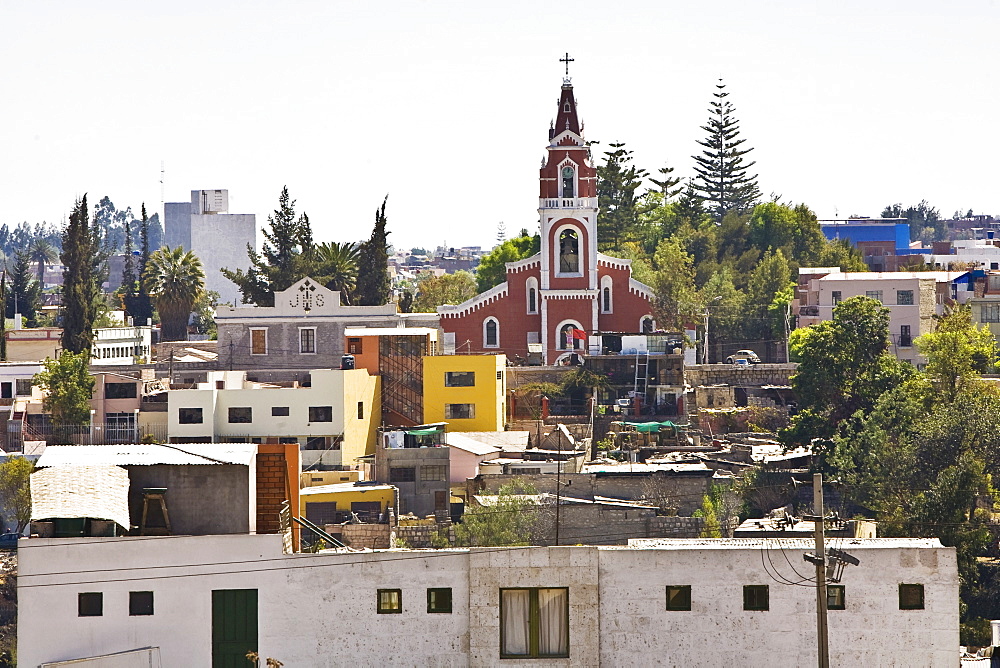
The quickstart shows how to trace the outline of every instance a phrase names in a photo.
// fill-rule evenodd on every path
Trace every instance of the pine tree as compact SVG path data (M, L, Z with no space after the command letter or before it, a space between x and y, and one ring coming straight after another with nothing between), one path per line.
M700 128L709 133L707 138L698 142L705 149L700 156L694 156L696 174L695 187L703 199L711 203L711 211L718 224L729 211L741 212L750 209L760 197L756 174L748 176L747 171L755 165L755 161L744 162L744 158L753 148L741 148L746 140L739 137L739 122L734 116L734 106L726 99L729 95L720 79L710 110L711 115L708 124Z
M295 201L290 199L286 185L279 196L279 207L268 218L269 229L262 230L265 239L260 254L248 243L247 250L250 265L248 269L223 269L221 273L237 285L242 295L242 301L260 306L274 306L274 292L284 290L309 273L314 248L312 232L308 216L304 212L296 218L294 209Z
M382 305L389 302L391 295L391 282L388 272L388 249L385 210L388 194L380 209L376 210L374 227L370 238L362 244L359 259L357 286L357 300L360 305Z
M29 327L37 327L37 310L40 299L40 290L31 270L29 253L25 250L17 250L14 265L10 272L10 287L5 300L5 318L14 318L18 313L25 318Z
M67 352L78 353L90 350L93 336L92 330L96 314L96 295L98 291L94 269L95 260L100 254L95 244L96 237L88 224L87 198L85 194L75 204L67 225L62 234L61 262L66 268L63 285L62 328L61 346Z
M636 191L648 175L646 171L631 164L632 151L626 150L623 142L610 144L611 151L605 152L605 164L598 167L598 202L599 206L598 225L599 248L603 251L618 252L622 243L629 240L638 222Z

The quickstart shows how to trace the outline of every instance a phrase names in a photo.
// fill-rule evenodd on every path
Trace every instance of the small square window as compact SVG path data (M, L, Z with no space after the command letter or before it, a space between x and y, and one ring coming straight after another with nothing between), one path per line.
M231 424L247 424L252 423L252 407L230 407L228 410L228 422Z
M897 298L897 305L914 305L914 290L897 290L896 294Z
M203 408L179 408L178 413L178 420L179 424L203 424Z
M154 614L153 603L153 591L135 591L129 593L129 612L130 616L142 616Z
M845 591L845 585L827 585L827 606L828 610L846 610Z
M761 611L769 611L769 589L768 585L745 585L743 589L744 606L744 610Z
M666 586L666 610L671 611L691 611L691 585L681 585L679 586Z
M78 594L78 616L103 616L103 594L100 592L86 592Z
M921 610L925 608L924 599L924 586L921 584L899 584L899 610Z
M427 591L427 613L452 613L452 588L429 588Z
M363 349L362 338L348 338L348 354L357 355L362 354Z
M308 408L309 422L332 422L332 406L313 406Z
M398 614L402 612L401 601L401 589L378 589L377 614Z
M289 407L285 406L276 406L271 408L271 415L275 417L285 417L289 416Z
M29 379L15 379L15 392L16 396L30 396L32 388L32 379L28 378Z
M838 304L842 301L842 291L832 291L831 293L832 303L834 306Z

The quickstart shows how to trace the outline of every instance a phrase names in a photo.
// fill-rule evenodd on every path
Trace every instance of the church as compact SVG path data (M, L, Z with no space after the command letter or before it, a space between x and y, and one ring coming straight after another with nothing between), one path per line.
M587 338L600 332L640 333L654 330L652 311L653 289L631 277L630 261L608 256L597 251L598 179L589 148L583 138L572 83L568 76L563 80L556 122L550 127L547 154L539 173L540 252L532 257L506 264L506 281L462 303L437 307L448 348L453 336L456 353L505 353L510 359L528 358L529 351L541 350L542 364L557 364L574 351L587 352Z

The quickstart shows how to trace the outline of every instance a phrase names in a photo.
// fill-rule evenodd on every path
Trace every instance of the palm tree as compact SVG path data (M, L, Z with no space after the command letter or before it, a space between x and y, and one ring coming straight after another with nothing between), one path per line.
M166 341L186 339L188 321L196 301L203 291L205 275L200 260L190 251L185 252L181 246L171 249L165 246L151 254L144 276L145 284L150 295L153 299L161 320L162 332L162 339Z
M329 289L339 291L345 304L351 304L351 295L355 287L358 270L359 250L358 244L349 242L342 243L334 242L324 242L314 247L313 252L315 263L316 279Z
M55 261L58 255L54 247L46 238L39 237L34 240L29 249L29 254L30 260L37 263L37 267L36 272L40 290L44 289L44 277L45 265Z

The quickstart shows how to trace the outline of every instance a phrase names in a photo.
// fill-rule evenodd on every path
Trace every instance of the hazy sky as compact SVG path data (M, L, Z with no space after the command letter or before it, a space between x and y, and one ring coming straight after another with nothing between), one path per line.
M997 1L836 2L717 0L713 2L427 2L185 1L147 2L0 0L0 223L64 221L77 195L109 196L117 206L160 210L162 161L165 201L188 201L192 189L227 188L233 213L256 213L262 225L285 184L311 219L317 240L358 240L369 235L375 209L387 192L390 239L396 246L493 245L500 220L511 231L537 228L537 176L564 71L558 59L567 50L587 139L625 142L650 172L666 164L688 177L717 78L724 77L758 172L762 192L809 205L820 216L877 215L887 203L928 201L948 216L957 209L1000 214L994 163L998 154Z

